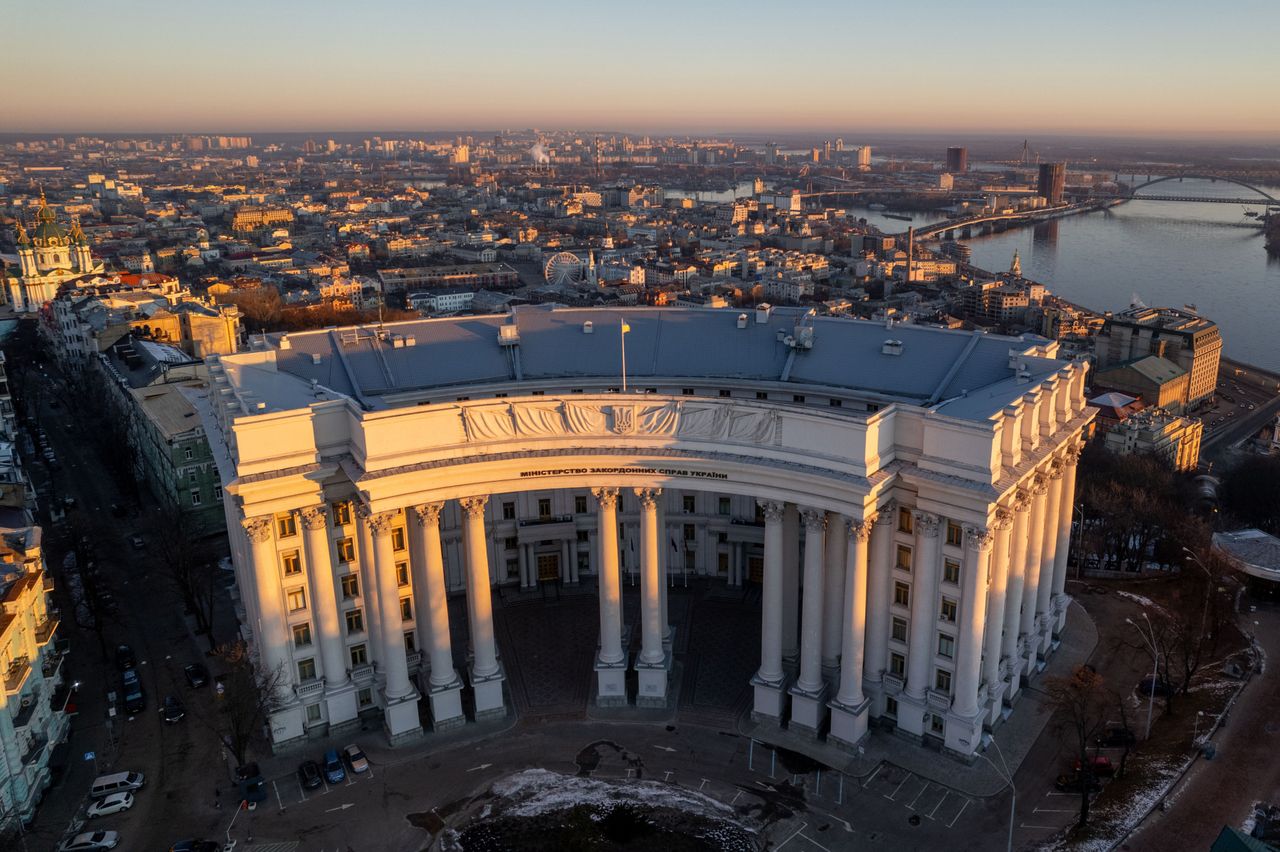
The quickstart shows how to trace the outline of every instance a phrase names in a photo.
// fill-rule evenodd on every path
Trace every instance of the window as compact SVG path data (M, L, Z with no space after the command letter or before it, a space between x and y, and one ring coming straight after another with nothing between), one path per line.
M871 414L880 410L880 405L875 403L868 403L866 406L866 411Z
M192 448L189 447L184 449L184 456L185 460L192 460L194 456L194 452Z
M506 562L506 570L508 579L517 577L519 570L519 562L515 559L508 559Z
M517 537L514 536L510 537L505 537L504 542L504 550L518 550L519 545Z
M292 629L293 639L295 647L300 648L310 646L312 643L311 632L309 623L301 623L303 624L294 625Z
M731 514L731 500L727 497L720 497L718 500L718 515L727 516Z
M695 538L695 524L683 524L683 538L685 542L692 542Z
M551 515L551 500L548 498L541 498L537 500L538 515L539 519L548 519Z
M951 690L952 678L951 672L944 669L935 669L935 689L940 692L950 694Z
M342 526L350 524L352 520L350 504L345 502L334 503L332 507L334 522L335 526Z
M910 588L909 584L901 582L895 582L894 595L894 604L906 607L909 606L910 596Z
M223 498L223 493L221 485L215 485L213 488L213 495L216 502L222 502Z
M340 563L350 563L355 561L355 552L354 539L350 536L337 541L337 549L338 559Z
M731 392L726 389L720 389L718 392L718 396L722 398L727 398L731 396Z
M944 633L938 633L938 655L948 659L954 659L955 641L953 637Z
M795 394L793 396L793 403L805 403L805 395Z
M575 495L574 500L574 510L575 514L586 514L588 510L587 505L587 498L583 495Z
M961 546L962 542L962 529L960 525L952 521L948 521L946 531L946 545Z
M536 390L531 392L531 395L536 396L544 396L546 391L540 390Z
M348 635L364 632L363 614L361 609L357 608L348 611L345 615L345 622Z
M911 560L912 552L910 547L903 545L897 545L895 567L907 572L911 572Z
M391 532L393 551L402 552L406 550L407 546L406 542L405 529L402 527L394 527Z
M896 719L898 712L898 704L897 699L891 696L886 696L885 715Z
M589 531L585 530L577 530L575 538L578 543L589 543Z
M682 388L682 395L694 395L695 391L694 388Z
M727 533L723 532L719 532L717 535L717 543L723 545L728 543Z
M942 716L935 714L930 714L930 729L932 734L939 736L944 736L945 730L945 721Z
M404 645L406 653L412 654L416 652L416 639L414 631L408 631L404 633Z
M901 677L905 676L905 658L901 653L890 653L890 661L889 670L891 674Z
M360 708L366 708L372 706L373 700L372 688L367 687L359 690L357 694L358 700L358 704Z
M306 721L309 726L320 722L322 717L321 714L321 707L319 703L315 703L306 705Z
M830 407L835 407L837 408L842 407L842 400L838 399L830 399L829 402Z
M306 594L304 588L296 588L288 591L287 596L288 606L290 611L298 611L306 609Z
M396 569L397 583L398 587L404 587L409 585L409 566L408 562L396 562Z
M755 395L757 400L767 400L768 396L767 392L761 391L757 391Z
M898 617L892 618L891 637L893 640L905 643L908 639L907 632L907 622L904 618Z
M958 561L951 559L946 559L944 562L943 581L948 583L955 584L959 584L960 569L960 565Z
M685 514L692 514L696 512L696 498L693 496L687 495L682 497L682 509Z
M359 593L359 583L358 576L354 574L346 574L341 576L340 580L343 599L349 600L358 597Z
M516 516L516 512L515 503L511 501L502 502L502 518L505 520L514 520Z
M301 565L298 550L284 552L281 557L284 576L289 576L296 575L301 573Z
M277 535L282 538L295 535L297 531L296 524L296 520L292 513L285 513L276 516L277 530Z
M191 506L200 506L202 503L202 497L199 489L191 489L190 494Z
M898 514L898 531L905 533L911 533L913 530L912 517L910 509L900 508Z
M197 468L192 468L188 470L188 479L190 484L195 484L198 480L198 476L199 472Z
M644 393L649 394L657 394L657 387L647 387L644 389Z
M412 599L408 597L400 599L400 608L402 617L402 621L411 621L413 618L413 612Z
M352 667L368 663L367 650L367 646L363 643L354 645L349 648L349 657Z
M956 601L943 597L940 612L940 618L949 623L955 623L957 616L957 605Z
M304 682L315 679L316 675L316 670L314 658L308 658L297 661L298 678L300 682Z

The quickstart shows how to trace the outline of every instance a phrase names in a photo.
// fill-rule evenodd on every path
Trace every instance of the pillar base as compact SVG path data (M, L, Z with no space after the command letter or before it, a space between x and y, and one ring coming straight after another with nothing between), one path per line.
M913 738L918 742L925 732L925 714L935 712L928 708L925 697L916 697L904 692L897 696L898 708L896 732Z
M326 685L326 693L325 698L330 732L336 732L358 726L358 709L355 685L348 680L342 683L332 686Z
M391 698L383 694L384 707L383 720L384 731L387 735L389 742L393 746L418 738L422 735L422 731L418 709L420 694L412 689L408 695L398 698Z
M603 707L627 706L628 702L626 688L627 660L624 652L623 660L615 663L601 661L598 653L596 658L595 669L597 676L597 685L596 706Z
M505 676L500 661L497 671L488 675L478 675L472 666L471 680L475 701L475 718L478 722L484 719L505 717L507 713L503 691Z
M451 671L452 678L450 682L442 685L428 684L429 703L433 730L438 732L459 727L465 724L466 720L462 707L461 696L462 682L455 671Z
M785 674L778 680L765 680L758 672L750 679L754 690L754 702L751 716L755 720L767 720L775 722L781 722L786 710L788 694L787 689L788 679Z
M952 755L968 762L973 761L982 741L982 721L985 715L977 709L971 714L947 713L944 749Z
M830 729L827 736L829 742L844 750L856 752L868 735L870 709L871 703L870 698L866 698L857 705L847 705L834 698L828 705L830 712Z
M636 702L637 707L667 708L669 674L671 661L671 654L665 654L662 660L649 663L637 659L634 665L638 678L638 690Z
M1072 598L1064 593L1055 596L1054 603L1054 634L1059 636L1065 628L1067 617L1067 611L1071 602Z
M295 701L281 708L269 718L271 744L274 751L293 742L304 740L306 736L304 721L304 713L302 705Z
M827 711L826 699L827 687L824 682L815 690L808 690L795 683L790 689L791 703L790 728L804 732L816 737L821 731L826 721Z
M669 660L673 657L673 649L676 632L676 627L672 625L668 625L668 629L664 633L662 640L663 649Z

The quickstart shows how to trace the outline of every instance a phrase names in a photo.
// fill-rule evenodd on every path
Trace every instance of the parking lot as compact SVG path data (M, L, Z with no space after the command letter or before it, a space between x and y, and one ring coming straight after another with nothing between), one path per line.
M1213 405L1193 413L1203 421L1206 436L1216 431L1233 426L1238 419L1251 413L1274 400L1274 395L1252 383L1236 381L1224 372L1219 376Z
M325 772L320 773L321 786L311 790L305 789L296 771L269 779L266 786L279 809L284 810L316 800L325 805L331 802L336 803L332 810L341 810L343 806L340 799L331 800L324 798L335 793L341 793L350 788L373 782L377 775L377 768L371 763L365 772L359 773L352 771L350 763L344 759L345 779L337 784L331 784L325 776Z

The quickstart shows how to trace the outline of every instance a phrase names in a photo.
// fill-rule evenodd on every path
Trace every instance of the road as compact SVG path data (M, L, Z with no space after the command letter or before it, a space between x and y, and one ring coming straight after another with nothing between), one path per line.
M1154 812L1139 830L1127 839L1128 848L1136 852L1173 849L1208 849L1224 825L1240 828L1252 811L1254 802L1280 803L1280 762L1275 758L1280 751L1280 610L1260 607L1257 612L1246 615L1254 621L1255 638L1268 656L1267 668L1247 685L1232 711L1227 724L1212 738L1218 749L1214 760L1199 760L1173 792L1168 812Z

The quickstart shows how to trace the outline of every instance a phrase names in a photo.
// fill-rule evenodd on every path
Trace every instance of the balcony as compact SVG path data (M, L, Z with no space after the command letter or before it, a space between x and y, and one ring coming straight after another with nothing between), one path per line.
M46 619L36 627L35 634L37 644L42 647L46 645L52 638L60 622L60 610L53 609L48 612Z
M297 685L295 688L296 693L299 699L304 699L322 694L324 690L324 682L318 678L312 678Z
M895 674L886 671L883 676L884 687L886 692L892 695L896 695L902 692L904 687L905 681L903 676Z
M568 523L574 521L574 515L569 514L563 515L548 515L533 519L519 520L517 523L520 528L561 523Z
M27 742L22 759L24 766L29 766L39 761L43 756L45 749L48 744L48 739L43 736L37 736L32 738Z
M30 721L34 714L39 702L38 694L30 694L22 697L19 703L19 710L13 721L13 725L15 729L20 729L25 727Z
M31 672L31 663L27 658L21 657L12 662L4 674L4 680L6 695L16 695L22 688Z
M55 582L52 576L46 573L42 576L42 590L47 593L52 593L55 589Z
M928 689L926 697L928 706L934 709L946 711L950 709L952 700L951 696L948 692L944 692L936 689Z
M421 668L422 658L421 652L415 651L407 654L407 665L410 672L415 672Z
M375 674L372 664L366 663L351 667L351 675L352 681L358 684L366 684L373 681Z
M47 654L42 661L41 668L43 677L47 680L52 680L56 679L62 664L65 655L61 653Z

